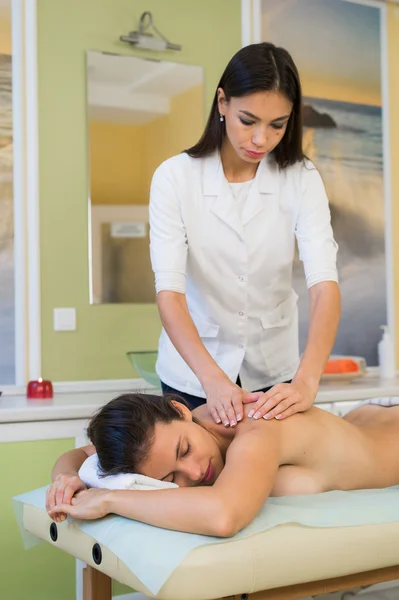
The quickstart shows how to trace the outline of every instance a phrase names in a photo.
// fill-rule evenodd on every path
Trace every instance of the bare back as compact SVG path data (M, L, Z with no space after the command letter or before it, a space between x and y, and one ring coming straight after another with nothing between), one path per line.
M343 490L387 487L399 483L399 407L386 408L374 406L364 406L352 412L344 419L322 410L315 408L284 421L284 430L281 437L288 461L284 466L280 467L273 490L273 495L281 495L307 493L318 493L334 489Z
M344 419L315 407L304 413L297 414L278 423L279 427L281 450L280 466L273 487L271 496L320 493L334 489L343 490L373 488L380 488L399 484L399 407L384 407L367 405L352 411ZM240 429L247 419L233 429L225 430L225 436L232 439L240 437ZM203 421L208 422L206 407L201 407L194 412ZM277 424L260 419L257 426L264 428L266 436L270 426Z

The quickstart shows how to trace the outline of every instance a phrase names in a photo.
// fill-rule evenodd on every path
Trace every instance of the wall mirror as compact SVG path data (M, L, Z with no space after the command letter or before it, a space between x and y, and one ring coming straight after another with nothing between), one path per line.
M90 51L86 60L89 167L89 223L90 299L91 304L110 303L155 303L154 278L150 263L149 246L148 206L150 185L153 172L162 161L194 144L200 137L204 123L203 67Z

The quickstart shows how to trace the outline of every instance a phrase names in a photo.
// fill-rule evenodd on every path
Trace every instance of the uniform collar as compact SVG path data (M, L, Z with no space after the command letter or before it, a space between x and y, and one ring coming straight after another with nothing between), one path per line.
M219 152L217 151L204 159L203 195L208 196L218 196L220 192L223 181L225 178ZM277 192L279 181L279 168L272 157L267 157L260 162L255 178L259 193L271 194Z
M242 239L243 235L243 226L252 220L261 212L265 209L270 199L265 196L268 194L272 195L278 193L279 183L279 169L273 158L266 158L260 162L254 181L250 189L241 219L238 213L231 189L224 174L219 152L216 152L204 159L203 184L203 194L206 196L215 196L216 199L211 208L212 212L233 229Z

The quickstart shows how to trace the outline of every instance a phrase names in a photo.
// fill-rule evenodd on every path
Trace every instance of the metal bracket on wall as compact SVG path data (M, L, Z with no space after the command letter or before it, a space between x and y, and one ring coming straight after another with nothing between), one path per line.
M161 33L154 23L152 13L147 11L141 14L138 31L132 31L126 36L124 35L120 37L120 40L131 44L138 48L156 51L173 50L178 51L182 49L181 45L174 44L168 41L166 37ZM150 33L147 30L151 27L159 37L155 37L154 34Z

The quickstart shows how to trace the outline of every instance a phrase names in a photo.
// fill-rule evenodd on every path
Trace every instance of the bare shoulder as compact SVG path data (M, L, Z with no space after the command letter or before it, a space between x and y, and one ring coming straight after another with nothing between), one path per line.
M251 403L244 406L244 419L238 423L236 427L226 427L221 424L216 425L211 416L206 405L202 405L192 411L193 416L204 425L212 429L216 428L218 432L224 431L228 437L240 437L250 432L254 434L259 431L263 433L275 431L280 431L287 428L295 430L296 428L316 425L327 419L338 419L334 415L330 415L321 409L316 408L312 408L304 413L300 413L292 416L282 421L279 421L275 419L269 420L261 418L257 419L249 418L248 414L252 408Z
M296 414L280 421L275 419L269 420L262 419L255 420L251 418L245 417L242 422L236 429L235 437L238 445L241 439L244 444L256 437L260 438L258 444L268 451L273 447L277 450L280 464L302 464L304 457L308 458L320 444L324 443L323 440L339 434L343 426L343 419L320 409L312 407L308 411Z
M262 429L262 431L278 428L285 428L289 426L294 429L301 427L307 426L308 423L311 426L322 422L331 418L335 419L338 418L318 408L313 407L305 412L299 413L282 420L272 419L270 420L262 418L258 419L248 418L248 414L252 408L250 403L244 407L244 418L242 422L244 429Z
M193 417L199 421L204 425L212 429L214 428L218 431L230 432L230 436L236 437L238 435L242 435L249 431L265 430L265 428L275 427L278 422L277 420L270 421L263 419L257 419L249 418L248 414L252 407L251 404L244 406L244 418L234 427L226 427L222 424L216 424L210 414L206 404L193 410L192 413Z
M270 420L249 418L248 413L251 408L251 404L244 406L244 419L235 427L225 427L221 425L216 425L210 415L206 405L200 407L193 412L193 416L204 426L220 438L224 439L228 449L227 456L235 462L241 456L245 456L247 460L252 460L255 455L272 453L280 465L288 463L297 464L303 462L304 457L309 458L316 448L324 444L324 440L339 435L343 428L351 426L342 419L326 411L314 407L303 413L298 413L281 421L274 419Z
M275 420L269 421L262 419L256 420L247 416L251 406L244 407L244 418L234 427L226 427L222 424L216 424L210 414L206 405L204 405L192 411L193 416L199 423L221 439L224 439L226 445L229 446L229 454L231 455L230 447L241 447L248 443L253 450L259 444L265 448L269 447L274 444L276 437L280 435L281 427L281 422ZM257 443L256 438L260 438Z

